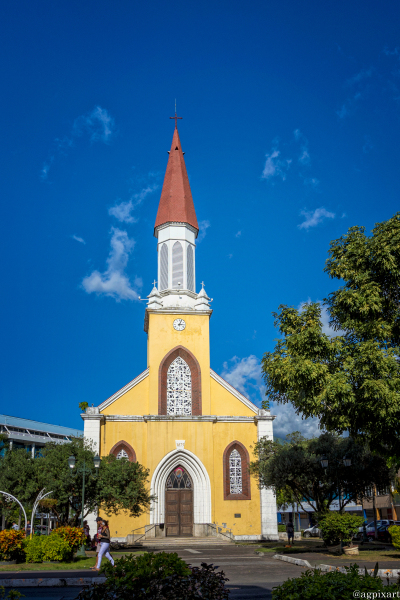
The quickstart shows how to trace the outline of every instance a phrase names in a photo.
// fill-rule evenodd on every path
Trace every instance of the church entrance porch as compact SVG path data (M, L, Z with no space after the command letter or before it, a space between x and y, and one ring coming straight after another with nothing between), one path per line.
M165 489L165 525L167 537L193 537L193 487L191 479L187 472L181 466L177 466L170 474L167 479Z

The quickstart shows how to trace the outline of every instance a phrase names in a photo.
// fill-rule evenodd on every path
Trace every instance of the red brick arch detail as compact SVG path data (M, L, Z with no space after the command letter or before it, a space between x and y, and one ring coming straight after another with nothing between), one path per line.
M128 456L130 462L136 462L136 455L134 450L130 444L122 440L117 443L113 447L110 451L110 454L117 456L120 451L124 449Z
M192 415L202 415L201 384L201 372L199 363L193 354L183 346L179 345L172 349L162 360L159 367L159 383L158 412L159 415L167 415L167 375L168 369L172 362L179 356L187 363L191 371L192 389Z
M223 476L224 496L224 500L250 500L251 498L250 476L249 465L250 463L249 458L249 454L245 446L240 441L233 441L225 449L223 457ZM230 454L234 449L238 450L241 457L242 467L242 494L231 494L230 491L229 462Z

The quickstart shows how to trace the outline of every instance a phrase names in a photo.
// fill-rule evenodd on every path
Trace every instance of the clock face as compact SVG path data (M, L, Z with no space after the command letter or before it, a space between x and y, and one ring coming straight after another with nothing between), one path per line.
M173 325L174 329L178 331L181 331L185 329L186 325L185 321L183 320L184 319L178 318L174 320Z

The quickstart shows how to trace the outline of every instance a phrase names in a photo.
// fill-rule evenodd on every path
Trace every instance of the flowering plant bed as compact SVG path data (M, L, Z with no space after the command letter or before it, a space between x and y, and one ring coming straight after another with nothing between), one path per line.
M17 531L12 529L10 530L6 530L0 531L0 561L5 561L18 560L22 554L23 550L23 544L25 536L25 531Z

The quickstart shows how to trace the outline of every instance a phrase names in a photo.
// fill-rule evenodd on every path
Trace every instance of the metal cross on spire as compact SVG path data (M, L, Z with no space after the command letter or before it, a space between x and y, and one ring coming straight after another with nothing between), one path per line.
M182 119L182 117L178 117L177 115L176 108L176 99L175 101L175 115L174 117L170 117L170 119L175 119L175 127L177 130L177 121L178 119Z

